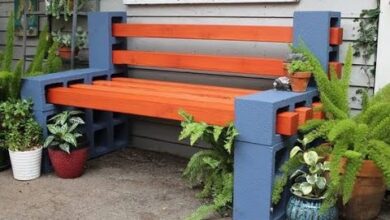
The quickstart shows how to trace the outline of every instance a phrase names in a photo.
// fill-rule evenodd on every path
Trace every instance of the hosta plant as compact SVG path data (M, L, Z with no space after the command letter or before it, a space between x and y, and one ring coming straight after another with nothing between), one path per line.
M199 141L202 140L208 144L210 148L198 152L192 156L183 174L184 178L193 186L202 186L203 190L197 196L210 202L201 206L187 219L196 220L204 219L213 212L218 212L223 215L229 214L231 210L233 201L233 148L234 140L238 133L232 123L225 127L209 125L203 122L195 122L193 117L183 111L179 112L183 119L181 124L182 130L179 139L190 139L190 144L193 145Z
M50 134L46 139L44 143L44 148L48 147L57 148L69 154L71 150L78 147L78 144L82 135L80 132L80 125L85 124L84 120L78 116L83 113L79 111L63 111L50 119L51 124L48 124L47 127Z

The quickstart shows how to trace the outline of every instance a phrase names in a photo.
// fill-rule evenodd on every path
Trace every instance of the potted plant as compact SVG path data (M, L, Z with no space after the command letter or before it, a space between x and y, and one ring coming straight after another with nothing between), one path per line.
M67 21L69 16L70 17L73 13L73 4L74 0L47 0L45 1L46 5L46 9L47 13L48 14L56 18L56 19L60 19L61 14L62 15L64 16L64 20ZM86 4L87 0L78 0L78 10L82 9L85 4Z
M60 30L56 32L52 32L53 41L57 43L58 43L59 47L59 56L64 59L70 59L71 57L71 34L69 33L64 33ZM85 49L87 46L87 32L82 29L84 28L78 27L77 28L75 40L76 43L75 48L75 56L77 56L80 49Z
M329 172L329 162L325 161L325 157L319 156L317 152L313 150L309 150L305 152L298 146L295 146L290 153L290 158L297 157L301 166L289 177L294 182L290 189L292 195L287 204L287 209L286 211L287 219L291 220L304 219L314 219L318 220L327 219L338 219L338 214L337 207L335 206L330 207L324 212L320 212L321 207L326 195L325 194L327 186L326 172Z
M4 102L0 105L1 119L1 127L5 133L5 139L3 147L8 149L11 161L12 169L14 178L18 180L31 180L40 177L42 152L42 133L41 128L37 122L35 121L31 112L33 102L25 100L15 100Z
M287 65L288 75L289 73L290 84L293 92L304 92L307 90L308 84L312 75L312 73L311 73L313 69L311 65L311 64L302 53L293 53L291 54L290 54L287 60L288 64Z
M363 110L357 115L352 117L348 104L348 92L352 61L352 49L350 48L347 55L341 80L337 79L333 71L329 80L320 63L308 49L299 49L308 59L314 68L313 74L317 83L327 120L310 122L301 130L305 132L305 137L309 137L313 141L319 138L323 138L333 146L330 156L329 186L326 191L327 196L323 206L324 210L333 205L341 198L343 204L341 212L346 219L374 219L379 213L386 187L390 185L390 144L390 84L380 91L370 100L364 91L362 96Z
M47 127L50 134L46 139L44 143L44 148L48 147L49 156L56 175L62 178L75 178L80 177L83 173L88 154L88 149L82 139L82 135L80 132L80 125L84 124L83 118L78 117L83 112L77 111L64 111L52 117L49 121L53 124L48 124Z

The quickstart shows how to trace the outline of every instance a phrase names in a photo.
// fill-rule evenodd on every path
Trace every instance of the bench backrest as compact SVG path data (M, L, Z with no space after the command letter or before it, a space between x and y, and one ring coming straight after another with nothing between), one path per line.
M332 12L295 12L293 26L250 26L228 25L199 25L177 24L126 24L126 14L109 12L105 13L90 13L89 30L90 64L92 68L101 68L106 69L115 68L115 65L124 65L161 68L193 70L227 74L232 73L255 75L274 78L285 75L283 59L237 56L173 53L175 52L142 51L126 50L126 38L166 38L210 40L247 41L278 43L291 43L295 45L302 41L307 45L320 60L323 66L327 71L329 63L339 70L338 55L338 47L342 42L342 31L340 27L340 13Z

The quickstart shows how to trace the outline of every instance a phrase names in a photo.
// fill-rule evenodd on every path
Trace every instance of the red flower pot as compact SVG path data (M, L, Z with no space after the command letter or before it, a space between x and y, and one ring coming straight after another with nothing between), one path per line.
M66 60L67 60L71 59L71 48L65 47L61 47L58 49L59 55L60 57ZM74 55L77 56L79 51L76 47Z
M79 148L81 149L72 150L70 154L67 153L60 150L56 150L50 149L48 150L50 159L56 175L62 178L75 178L79 177L83 174L88 154L88 148Z

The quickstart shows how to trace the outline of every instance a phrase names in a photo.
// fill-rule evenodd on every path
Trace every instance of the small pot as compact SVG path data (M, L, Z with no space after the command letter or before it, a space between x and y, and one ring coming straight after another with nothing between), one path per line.
M72 59L71 58L71 48L69 47L61 47L58 49L59 55L60 57L66 60ZM73 55L77 56L79 51L76 47L75 52L75 54Z
M301 220L305 219L320 220L334 220L338 219L338 211L336 206L330 208L324 213L320 213L320 208L322 204L323 199L306 198L300 197L292 193L292 194L287 204L287 210L286 212L287 220Z
M42 147L33 150L27 151L13 151L9 150L9 153L11 161L12 167L13 175L16 180L30 180L38 178L41 174L41 169L42 151Z
M312 74L309 72L296 72L289 75L289 76L291 87L293 92L304 92L307 90L308 84L310 80Z
M84 172L86 162L88 154L88 148L77 148L79 149L72 150L69 154L65 152L60 150L50 149L48 150L50 159L55 172L57 176L67 179L80 177Z
M364 160L361 168L357 176L351 198L348 203L344 206L340 206L340 211L341 215L344 219L363 220L375 219L379 214L386 190L386 187L382 171L378 168L372 160ZM341 163L344 168L347 160L343 158Z

